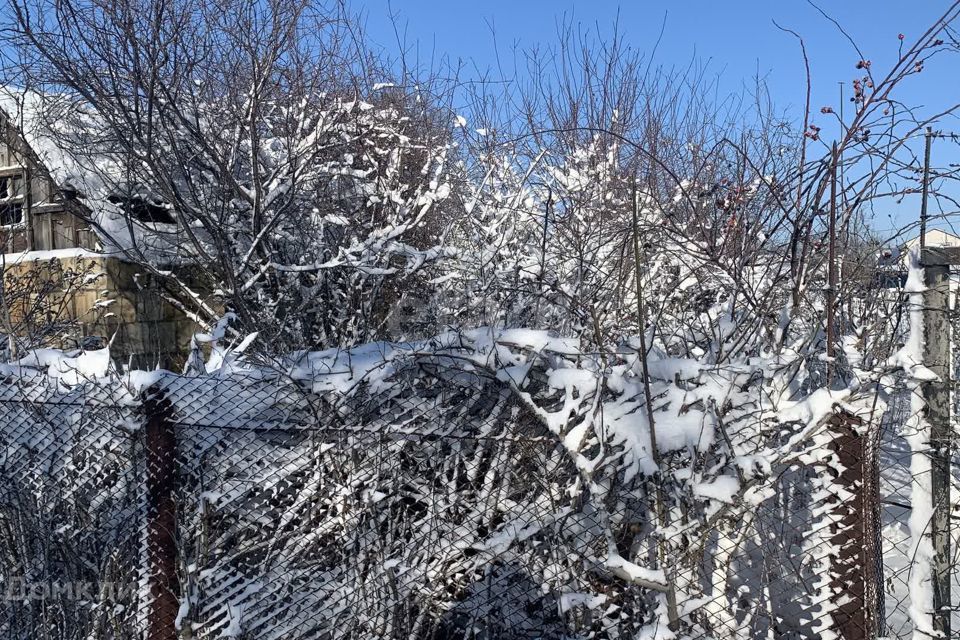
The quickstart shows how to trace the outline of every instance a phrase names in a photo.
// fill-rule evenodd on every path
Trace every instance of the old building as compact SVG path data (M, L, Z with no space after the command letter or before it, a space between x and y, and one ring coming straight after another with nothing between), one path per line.
M168 212L149 200L129 193L89 194L83 192L82 163L66 156L43 139L52 133L30 120L29 100L7 91L0 94L0 242L4 247L2 263L3 295L0 302L1 332L16 335L19 349L50 345L66 349L93 348L107 344L116 363L142 368L177 367L184 357L195 328L193 323L166 299L156 279L137 257L144 254L132 250L116 237L135 226L141 238L161 234L156 225L175 226Z

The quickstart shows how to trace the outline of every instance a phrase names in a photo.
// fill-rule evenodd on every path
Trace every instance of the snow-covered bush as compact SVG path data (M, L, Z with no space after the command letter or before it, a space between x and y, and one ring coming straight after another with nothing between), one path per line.
M302 3L264 3L241 0L232 4L170 5L130 22L119 9L82 1L68 8L54 3L36 15L52 30L24 27L34 46L19 49L32 81L15 78L3 92L2 104L42 161L99 233L105 252L119 252L163 281L169 298L206 328L230 312L247 331L256 331L279 352L301 347L359 343L384 335L393 307L437 275L428 273L431 264L446 256L443 232L457 216L455 148L440 83L407 83L348 35L351 26L343 16ZM170 35L161 45L146 43L158 29ZM52 61L62 55L66 67Z
M9 370L3 407L36 405L95 409L64 438L46 430L1 423L11 458L8 493L49 485L51 468L76 468L77 481L63 475L70 486L86 486L106 473L100 466L76 466L77 449L98 441L112 463L134 470L140 466L142 429L129 409L146 386L169 400L177 436L180 625L192 624L196 637L291 637L429 634L567 637L728 637L732 633L798 632L832 624L822 601L831 597L831 539L822 533L832 517L809 470L831 459L831 417L844 410L869 424L875 414L871 372L844 390L819 390L806 399L793 400L789 362L773 357L746 357L718 366L652 353L645 367L632 347L602 358L584 351L580 342L540 331L476 329L407 344L374 343L349 349L293 354L270 368L218 347L205 375L111 373L109 358L66 359L53 352L32 353ZM114 503L95 495L36 493L36 516L54 520L66 546L91 530L63 528L62 523ZM132 547L109 562L142 588L125 607L141 614L106 617L126 630L148 619L144 567ZM29 546L44 527L21 529L7 543L17 551L7 576L34 562L39 577L52 569ZM106 519L103 534L127 541L143 523ZM97 543L77 558L95 581L103 569ZM142 488L127 482L111 489L131 496L119 506L129 515ZM771 570L771 563L793 559L803 569L794 575ZM31 625L50 624L38 609ZM79 629L100 618L78 617ZM770 526L789 534L771 539ZM95 410L102 403L120 412Z

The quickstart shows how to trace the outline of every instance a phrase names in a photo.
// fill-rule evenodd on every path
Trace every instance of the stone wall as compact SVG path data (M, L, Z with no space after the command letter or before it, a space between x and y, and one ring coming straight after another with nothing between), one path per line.
M139 266L113 258L74 250L62 252L47 252L34 257L29 254L4 267L4 295L15 334L25 336L31 344L71 349L87 346L93 347L111 343L111 354L118 364L149 370L158 366L175 370L182 366L189 348L190 339L196 330L194 323L161 296L158 284Z

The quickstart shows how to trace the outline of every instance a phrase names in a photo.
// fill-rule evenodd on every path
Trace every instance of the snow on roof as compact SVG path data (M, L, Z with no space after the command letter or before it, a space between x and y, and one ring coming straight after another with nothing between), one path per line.
M960 246L960 236L954 234L940 229L931 229L926 231L925 236L925 246ZM920 236L918 235L908 240L905 244L907 248L912 248L920 245Z
M74 190L89 213L94 229L108 253L142 252L145 256L170 258L176 255L175 247L154 229L128 217L116 203L110 201L110 196L116 193L119 185L125 184L125 169L117 159L116 150L109 148L110 133L105 123L76 96L47 93L10 87L0 87L0 107L57 186Z
M0 264L7 266L28 262L52 260L55 259L62 260L74 258L83 258L92 259L108 257L115 257L115 255L94 252L81 248L68 248L64 249L29 251L3 254L0 258Z

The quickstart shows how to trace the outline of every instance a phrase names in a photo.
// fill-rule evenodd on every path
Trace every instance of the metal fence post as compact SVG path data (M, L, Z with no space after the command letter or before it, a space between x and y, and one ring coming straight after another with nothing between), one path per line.
M146 428L145 432L147 503L146 541L149 601L147 620L147 640L177 640L176 619L179 607L179 585L177 573L176 512L175 494L176 484L176 436L171 403L158 385L144 392L143 405L146 416Z
M924 296L924 363L939 379L923 383L922 390L926 405L926 417L930 427L931 480L931 496L933 512L930 528L934 555L932 571L933 587L933 627L949 638L951 631L950 557L951 553L950 528L950 465L951 445L950 422L950 360L949 283L950 266L943 264L924 264L924 282L926 289Z
M836 505L831 514L831 542L837 550L837 556L833 559L831 588L836 593L844 593L847 599L831 613L842 640L867 640L876 637L878 630L875 543L875 487L871 480L873 475L872 458L866 451L868 444L864 431L868 428L863 419L846 411L839 411L829 421L834 438L830 446L842 471L832 479L835 485L852 495L846 499L835 497L831 500Z

